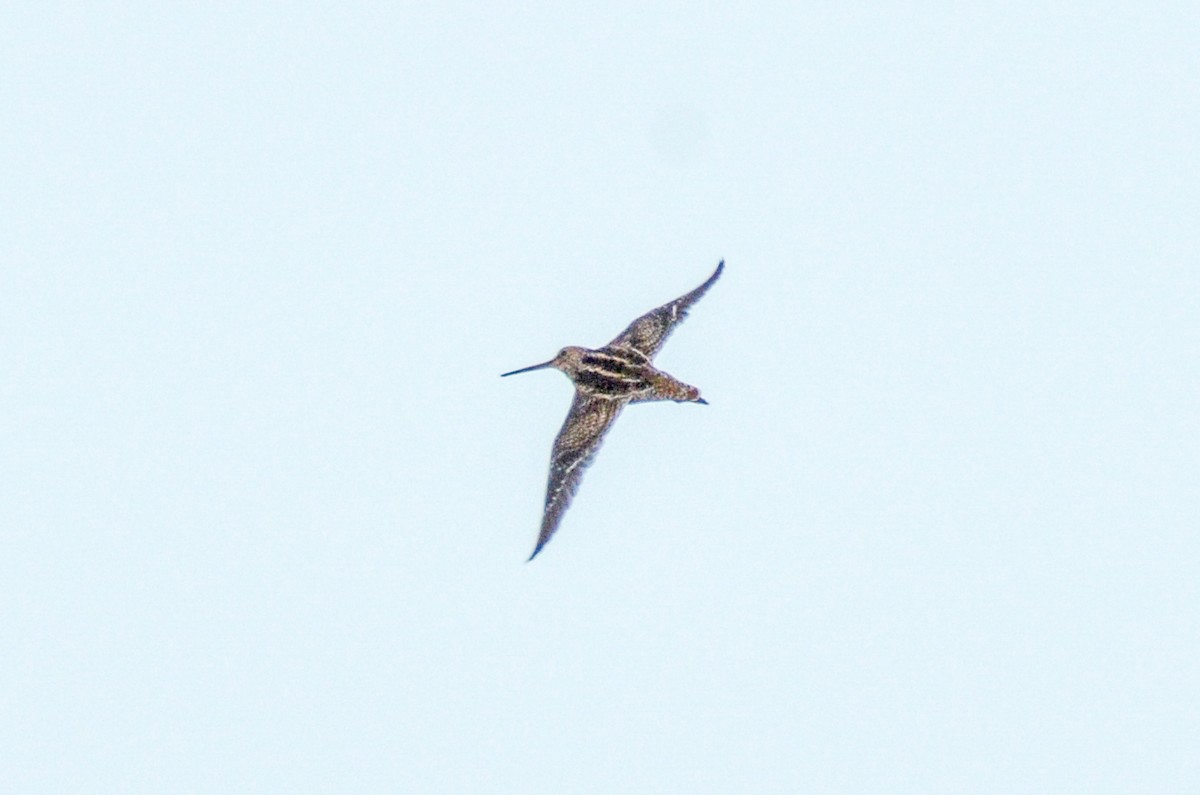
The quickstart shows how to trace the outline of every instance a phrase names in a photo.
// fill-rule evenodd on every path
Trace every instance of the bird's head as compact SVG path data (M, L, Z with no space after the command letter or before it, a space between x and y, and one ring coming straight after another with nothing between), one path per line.
M576 375L582 365L582 358L586 349L575 346L569 346L560 350L556 356L548 361L502 374L502 377L548 368L554 368L570 376Z

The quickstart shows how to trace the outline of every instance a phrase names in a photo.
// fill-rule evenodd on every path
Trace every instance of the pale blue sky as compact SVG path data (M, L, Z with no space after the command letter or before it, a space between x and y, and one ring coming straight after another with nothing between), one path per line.
M1184 792L1200 782L1200 300L1200 14L1194 4L816 4L291 4L25 4L0 11L0 582L0 783L10 792L820 792L843 793ZM724 256L728 269L657 359L712 403L635 405L617 423L556 538L531 565L551 441L570 402L570 383L553 371L499 379L570 344L602 345L638 314L695 287Z

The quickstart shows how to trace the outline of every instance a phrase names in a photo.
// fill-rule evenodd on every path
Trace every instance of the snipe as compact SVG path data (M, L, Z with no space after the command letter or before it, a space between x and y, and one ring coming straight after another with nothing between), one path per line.
M699 390L654 367L652 361L670 333L685 317L690 307L697 302L721 275L724 265L723 259L712 275L696 289L637 318L619 335L604 347L595 350L574 346L564 348L550 361L502 374L506 376L547 368L556 368L573 380L576 390L574 400L553 447L543 518L537 543L530 560L537 555L553 535L601 441L623 408L630 403L666 400L706 404Z

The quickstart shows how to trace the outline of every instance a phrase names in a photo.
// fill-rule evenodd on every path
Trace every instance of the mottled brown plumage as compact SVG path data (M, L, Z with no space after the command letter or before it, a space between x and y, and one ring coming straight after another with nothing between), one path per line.
M506 376L546 368L558 369L572 379L576 389L574 401L554 444L546 495L543 519L537 543L530 560L538 554L555 532L607 430L627 403L668 400L706 404L699 390L654 367L651 361L675 327L685 318L689 308L702 297L723 272L723 259L712 275L696 289L639 317L605 347L594 350L573 346L565 347L550 361L502 374Z

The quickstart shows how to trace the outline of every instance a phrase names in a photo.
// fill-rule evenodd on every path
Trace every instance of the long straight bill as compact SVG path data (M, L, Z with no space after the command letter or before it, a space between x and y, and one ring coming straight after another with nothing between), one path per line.
M505 377L513 375L532 371L542 369L549 367L553 364L553 360L551 360L546 362L523 368L502 374L501 377Z

